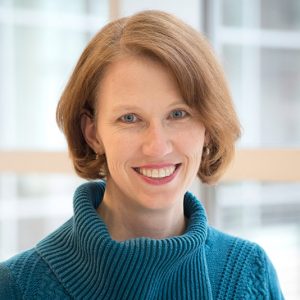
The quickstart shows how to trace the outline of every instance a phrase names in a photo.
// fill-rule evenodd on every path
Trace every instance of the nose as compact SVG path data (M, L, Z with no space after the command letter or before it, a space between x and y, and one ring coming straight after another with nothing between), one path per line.
M150 124L143 134L145 134L143 140L142 150L144 155L155 158L163 157L170 153L172 150L172 145L170 132L161 124Z

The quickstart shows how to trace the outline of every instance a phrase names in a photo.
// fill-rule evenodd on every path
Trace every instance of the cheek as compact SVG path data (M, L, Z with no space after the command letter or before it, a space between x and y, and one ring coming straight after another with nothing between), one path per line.
M124 135L120 135L116 136L112 135L108 136L108 135L103 137L104 149L108 165L110 172L120 172L120 170L124 168L124 164L128 161L134 157L134 150L136 147L132 141Z
M193 175L191 176L196 176L200 167L202 159L202 155L204 140L204 135L202 139L202 137L198 135L199 136L190 137L186 142L186 153L188 162L188 166L189 170Z
M104 152L105 150L106 157L113 157L116 159L127 151L127 148L129 148L129 144L128 139L125 134L123 134L117 131L112 130L106 127L104 127L99 131L99 135L103 144Z
M203 147L204 146L205 134L205 130L201 128L191 128L191 129L180 137L181 142L180 144L181 146L188 156L196 160L201 159Z
M190 153L189 160L190 158L190 162L194 167L197 171L200 166L202 158L202 147L200 144L198 147L193 149L194 151Z

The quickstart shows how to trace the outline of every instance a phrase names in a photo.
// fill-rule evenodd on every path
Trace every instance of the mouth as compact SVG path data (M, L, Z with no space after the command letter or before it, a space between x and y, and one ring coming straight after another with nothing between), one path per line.
M158 168L142 167L137 167L133 168L137 173L148 178L155 179L161 179L169 177L173 175L180 166L181 165L180 163L178 164L172 165Z

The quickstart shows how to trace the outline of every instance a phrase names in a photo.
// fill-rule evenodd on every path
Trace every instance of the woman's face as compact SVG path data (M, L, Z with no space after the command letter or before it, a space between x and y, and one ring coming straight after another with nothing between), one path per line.
M98 112L95 129L95 135L99 144L95 150L106 155L109 172L107 179L107 191L115 200L126 201L135 207L147 209L166 209L177 203L182 203L183 196L196 176L200 165L205 135L205 129L201 122L196 119L196 112L186 105L174 79L164 66L150 59L130 56L123 58L109 66L101 84L98 96Z

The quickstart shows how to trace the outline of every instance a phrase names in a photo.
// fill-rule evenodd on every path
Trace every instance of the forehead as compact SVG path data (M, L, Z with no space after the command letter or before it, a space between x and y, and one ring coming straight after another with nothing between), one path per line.
M116 102L128 100L129 97L131 100L137 99L146 98L150 101L152 99L165 97L168 98L181 98L181 94L175 79L170 71L161 63L150 58L138 56L126 56L117 60L108 66L104 75L100 83L98 96L100 101L108 98Z
M136 55L126 55L119 58L107 66L107 68L103 77L103 80L107 79L111 81L120 83L121 81L125 83L137 83L140 81L141 77L150 80L153 74L155 78L160 77L168 78L170 80L174 80L174 79L170 71L159 61L146 56Z

